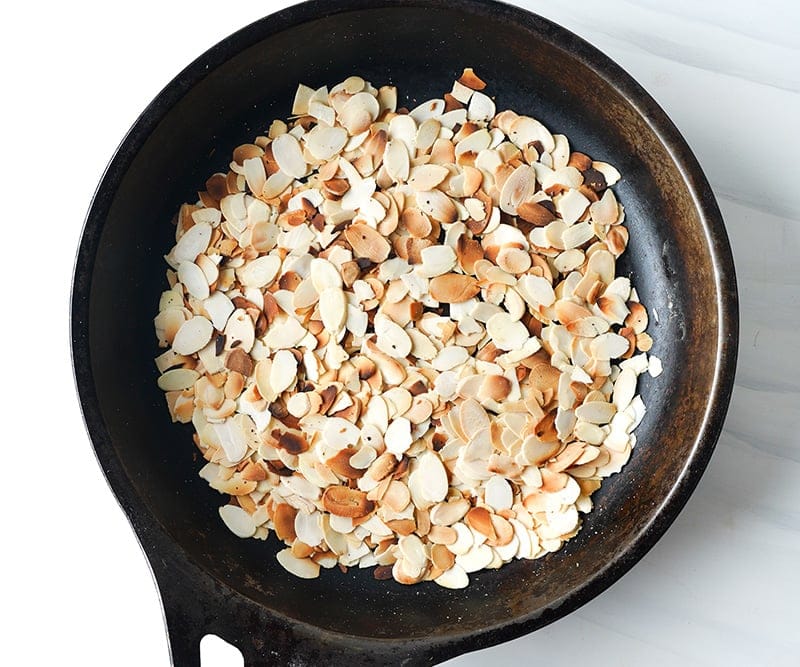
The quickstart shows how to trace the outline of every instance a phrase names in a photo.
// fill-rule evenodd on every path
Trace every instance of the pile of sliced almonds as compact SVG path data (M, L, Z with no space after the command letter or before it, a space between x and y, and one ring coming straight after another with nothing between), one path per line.
M412 109L398 109L395 87L376 88L356 75L330 89L298 87L290 122L274 121L266 135L235 149L229 171L210 176L196 204L183 204L177 217L176 243L167 256L169 289L162 294L155 326L162 353L156 361L172 420L194 425L194 441L207 462L199 474L231 501L219 510L222 520L238 537L266 539L271 528L287 546L276 557L287 570L300 577L317 577L320 567L375 567L375 577L410 584L429 579L451 589L467 586L471 572L553 552L575 535L603 478L619 471L629 458L645 408L636 391L638 374L662 372L659 360L649 357L648 316L628 278L616 275L616 261L629 242L622 209L610 187L621 177L612 166L572 151L565 135L553 135L536 119L496 109L481 80L468 68L448 94Z

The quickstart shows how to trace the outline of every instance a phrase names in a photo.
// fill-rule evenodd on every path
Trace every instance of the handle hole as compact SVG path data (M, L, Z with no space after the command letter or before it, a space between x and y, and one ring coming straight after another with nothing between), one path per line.
M240 650L216 635L212 634L207 634L200 640L201 667L244 667L244 658Z

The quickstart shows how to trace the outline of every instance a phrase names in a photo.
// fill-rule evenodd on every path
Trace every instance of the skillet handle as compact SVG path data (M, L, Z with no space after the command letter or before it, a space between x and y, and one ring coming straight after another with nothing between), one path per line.
M175 606L164 605L164 613L170 653L170 664L176 667L201 667L200 641L205 634L198 626L196 620L188 616L180 609Z
M170 654L170 664L176 667L201 667L200 652L200 640L213 629L206 629L207 619L210 602L201 585L191 586L192 577L191 566L171 560L150 557L151 566L160 596L167 634Z

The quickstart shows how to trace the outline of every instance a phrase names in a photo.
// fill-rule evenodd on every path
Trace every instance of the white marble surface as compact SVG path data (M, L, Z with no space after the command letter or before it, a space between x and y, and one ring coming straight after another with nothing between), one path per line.
M656 547L621 582L573 614L530 636L450 661L452 666L558 664L590 661L597 665L799 665L800 531L800 261L800 5L789 0L734 1L650 0L559 3L529 0L516 3L557 21L595 44L628 70L665 108L695 151L719 198L737 261L742 313L739 368L730 414L710 467L683 513ZM108 157L145 103L190 60L228 33L289 2L244 3L140 1L136 3L40 2L31 0L5 15L0 51L3 73L2 172L4 216L2 343L5 379L2 494L4 583L0 603L3 632L2 664L168 665L167 650L156 592L143 556L100 475L83 429L72 384L67 339L69 279L83 215ZM224 667L238 664L222 651L211 649L205 665Z

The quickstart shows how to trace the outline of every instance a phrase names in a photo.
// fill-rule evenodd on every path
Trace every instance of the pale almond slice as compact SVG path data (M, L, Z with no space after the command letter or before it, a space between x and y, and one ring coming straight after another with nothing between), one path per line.
M275 322L269 327L263 340L265 345L273 349L287 349L295 347L309 332L294 318L284 318Z
M562 237L562 241L564 249L571 249L580 247L589 241L594 237L594 230L589 222L578 222L566 228L563 232Z
M433 245L421 250L422 265L417 269L417 273L424 278L433 278L450 272L455 266L457 261L457 257L455 251L450 246L444 245Z
M207 250L212 234L212 228L210 224L206 223L197 223L183 234L176 244L172 252L175 261L179 262L194 262L196 257Z
M618 411L625 410L632 401L636 391L637 377L634 371L630 369L623 369L617 377L614 383L613 396L613 403Z
M237 277L244 286L248 287L263 288L269 285L276 277L281 267L281 258L275 255L266 255L250 261L236 271Z
M358 92L349 99L343 106L339 114L339 121L347 130L351 137L360 133L365 132L380 113L380 105L376 97L366 92Z
M309 558L298 558L292 553L292 549L287 548L280 551L276 554L276 558L281 565L289 572L295 576L305 579L313 579L319 577L320 565Z
M590 346L591 352L594 357L599 360L608 360L618 358L627 352L629 347L629 343L627 339L615 333L608 332L600 335L593 339Z
M337 417L330 417L325 420L321 435L323 440L332 448L336 450L340 450L357 443L361 435L361 430L356 426L347 420Z
M474 92L469 101L467 116L470 121L484 122L489 121L495 116L496 108L494 101L488 96L480 92Z
M570 189L560 197L556 199L555 206L565 224L571 225L581 218L591 202L577 189ZM567 245L567 248L576 247L583 242L572 245Z
M238 537L243 538L252 537L256 530L256 525L251 516L243 509L234 505L226 505L219 508L219 514L228 529Z
M338 287L329 287L320 294L319 303L320 316L324 327L334 335L343 328L347 317L347 305L346 298L342 289Z
M244 309L236 309L232 314L228 320L224 331L225 337L225 349L229 350L236 349L244 353L249 353L254 345L255 339L255 331L253 322L249 314Z
M528 341L530 335L526 327L520 322L513 319L512 316L504 312L500 312L490 317L486 324L486 331L498 349L507 351L519 349Z
M361 470L365 470L370 467L370 466L377 457L377 453L375 449L368 445L364 445L350 458L349 462L352 467ZM362 430L361 438L363 443L365 441L364 430L371 427L365 426ZM380 436L380 432L376 433L375 440ZM368 436L365 440L371 440Z
M522 297L532 305L548 307L552 305L555 301L555 294L552 286L548 280L542 277L533 275L527 275L520 278L518 282L518 288Z
M445 105L445 101L442 99L431 99L419 105L410 112L409 115L417 124L420 124L431 118L436 118L440 116L444 113Z
M593 169L597 170L604 176L606 184L609 187L617 183L621 177L620 173L611 165L607 163L599 161L594 161L591 165Z
M467 399L461 405L459 414L460 424L462 429L467 438L473 441L477 444L478 440L475 436L481 432L488 432L490 424L489 418L484 408L475 399Z
M210 291L207 279L201 268L192 262L185 261L180 263L178 270L178 279L186 288L186 289L194 298L202 300L208 298Z
M445 571L434 579L435 583L445 588L452 589L459 589L466 588L469 584L469 578L465 569L456 562L450 569Z
M606 424L610 422L616 411L614 404L598 401L586 402L576 408L575 413L578 418L593 424Z
M663 371L663 365L660 359L654 355L651 355L649 359L648 370L649 375L654 378L659 376Z
M428 360L432 360L438 353L436 346L431 342L430 338L420 331L412 328L406 331L412 343L411 354L418 359Z
M164 391L179 391L187 389L193 386L200 376L198 372L194 370L182 368L174 368L160 375L158 379L158 387Z
M458 536L455 542L447 546L450 551L457 556L465 554L473 547L475 540L473 533L466 524L459 522L452 525Z
M435 357L431 360L431 364L437 371L447 371L464 365L469 357L467 350L463 347L455 345L450 345L442 348Z
M274 393L279 394L293 386L296 380L298 364L294 355L289 350L278 350L273 357L273 362L270 371L269 383Z
M183 355L189 355L193 354L206 346L211 339L214 329L210 321L204 317L199 316L195 316L183 323L173 339L172 348L176 353Z
M383 162L385 166L387 173L393 181L403 183L408 180L410 173L410 167L409 150L406 143L401 140L392 138L387 144L383 158Z
M492 549L488 545L482 544L473 546L470 550L465 553L456 556L456 565L460 565L466 573L472 573L486 568L492 561L494 555Z
M346 129L339 127L327 127L319 125L304 136L304 140L309 151L317 159L323 161L331 160L342 151L348 140L348 135Z
M427 451L418 456L417 461L418 465L414 474L418 477L422 496L428 501L432 503L441 502L447 496L448 488L448 479L446 470L439 456L433 452Z
M403 454L407 451L413 442L413 438L411 434L411 425L408 419L402 417L398 417L391 421L388 426L384 435L384 441L387 451L393 454L399 460Z
M507 480L497 474L485 482L484 487L484 499L487 505L497 512L504 510L511 509L513 502L513 491Z
M343 285L341 273L337 269L329 260L318 257L311 260L309 267L309 274L313 285L317 292L321 294L326 289L330 287L341 288Z
M412 347L412 341L407 332L401 327L387 317L377 317L375 323L376 343L379 349L391 356L397 358L406 357L411 353Z
M277 137L271 143L272 153L281 172L295 179L300 179L306 176L308 170L308 166L303 156L301 145L297 139L291 134L288 133Z
M302 84L299 84L295 95L292 110L292 115L302 116L308 113L308 107L311 99L315 92L315 90Z

